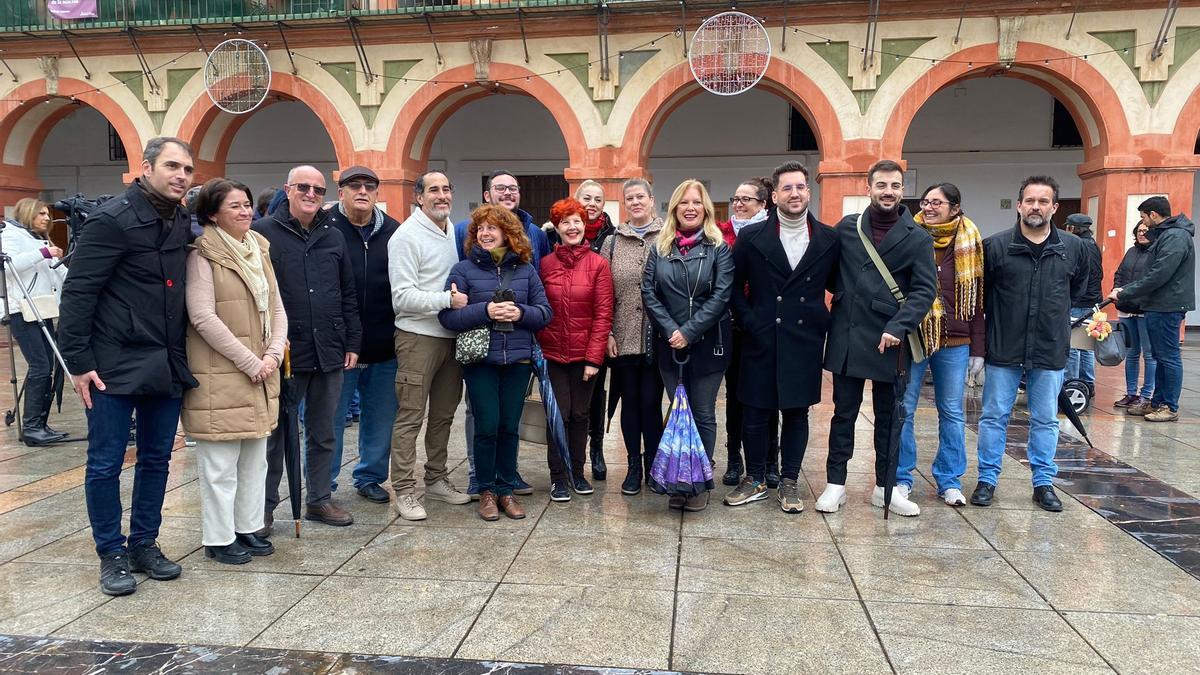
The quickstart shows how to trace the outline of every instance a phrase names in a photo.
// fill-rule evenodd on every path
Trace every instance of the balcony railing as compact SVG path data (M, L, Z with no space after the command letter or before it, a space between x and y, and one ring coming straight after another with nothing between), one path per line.
M244 23L287 20L324 19L342 19L353 16L363 17L446 12L498 10L521 8L530 10L567 6L596 5L595 0L449 0L96 0L97 18L65 20L55 17L46 8L47 0L0 0L0 33L123 28L129 26L141 27Z

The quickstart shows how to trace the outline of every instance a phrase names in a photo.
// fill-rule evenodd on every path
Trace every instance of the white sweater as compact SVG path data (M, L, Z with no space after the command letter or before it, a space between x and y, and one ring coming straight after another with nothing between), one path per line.
M52 245L35 237L27 230L9 220L6 227L0 233L0 246L5 254L9 255L12 261L5 269L9 291L9 305L12 314L20 314L19 301L25 297L18 288L18 282L13 267L19 273L26 289L31 297L46 295L59 296L68 269L64 266L53 268L49 266L58 259L46 259L42 253L42 248ZM24 317L26 321L35 321L36 317ZM0 314L4 305L0 303Z
M438 319L438 311L450 307L450 291L444 290L451 267L459 261L453 224L447 221L444 232L418 207L401 225L388 242L388 269L396 328L407 332L436 337L451 338L456 334L443 328Z

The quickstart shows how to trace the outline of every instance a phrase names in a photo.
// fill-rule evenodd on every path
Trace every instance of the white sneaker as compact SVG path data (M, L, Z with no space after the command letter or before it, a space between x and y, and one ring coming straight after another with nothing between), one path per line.
M958 489L950 488L943 492L941 496L944 502L948 505L957 507L966 505L966 500L962 492Z
M398 496L398 504L399 514L401 518L411 521L424 520L427 516L426 511L416 497L412 493Z
M920 514L920 507L908 498L911 489L904 486L896 486L893 491L892 498L889 507L890 512L903 516L916 516ZM871 502L875 507L883 508L884 504L885 488L876 485L872 495Z
M844 485L828 484L827 485L821 496L816 499L815 508L818 512L831 513L837 512L840 506L846 504L847 498Z
M457 505L467 504L471 501L471 497L465 493L457 490L454 486L447 478L443 477L442 479L426 486L425 494L426 498L433 499L447 503Z

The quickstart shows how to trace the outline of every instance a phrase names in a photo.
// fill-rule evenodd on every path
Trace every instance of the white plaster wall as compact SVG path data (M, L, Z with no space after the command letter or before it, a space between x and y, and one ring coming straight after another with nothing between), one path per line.
M226 166L228 176L246 183L256 195L262 188L282 186L290 169L298 164L311 164L323 172L331 195L334 191L331 172L337 169L335 152L330 137L318 117L302 102L285 101L273 104L250 114L250 118L237 132L229 150Z
M110 162L108 158L108 123L99 112L89 106L79 106L77 110L59 122L48 135L39 157L39 177L43 184L45 197L52 200L82 192L90 197L102 194L116 194L125 190L121 179L128 166L125 160ZM131 154L141 151L130 149Z

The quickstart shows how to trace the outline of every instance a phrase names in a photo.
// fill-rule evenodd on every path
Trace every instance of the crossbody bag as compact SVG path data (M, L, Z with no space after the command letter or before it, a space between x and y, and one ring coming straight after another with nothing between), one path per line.
M483 360L487 357L490 345L490 321L484 325L459 333L456 338L455 351L455 358L462 365L474 364ZM515 272L515 265L507 267L502 273L500 289L508 288Z

